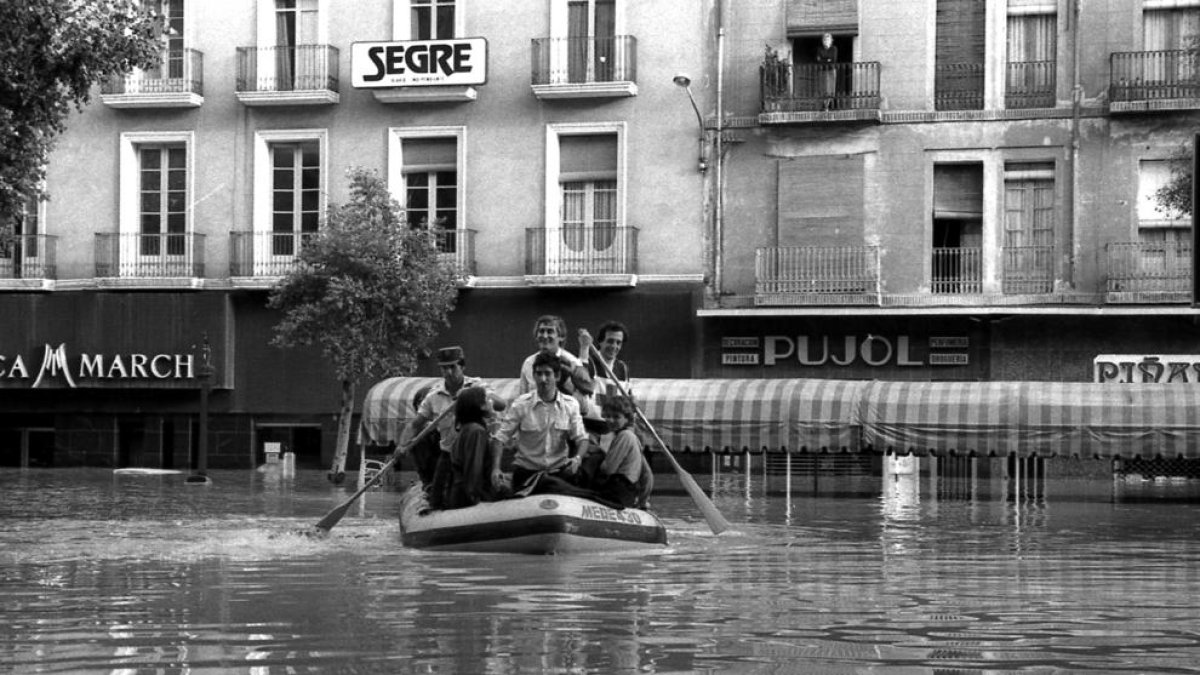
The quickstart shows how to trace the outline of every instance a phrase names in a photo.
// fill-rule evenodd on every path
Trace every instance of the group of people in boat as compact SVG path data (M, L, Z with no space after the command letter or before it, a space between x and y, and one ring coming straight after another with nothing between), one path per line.
M459 508L510 497L542 493L577 495L617 508L645 507L654 482L635 423L638 416L630 388L628 367L618 356L628 337L627 327L613 320L602 325L594 338L586 328L578 331L580 357L566 350L567 324L560 316L546 315L536 319L533 336L538 349L522 362L518 397L509 404L482 379L466 375L467 359L461 346L449 346L437 350L441 381L417 393L412 403L417 414L404 431L396 453L410 452L431 509ZM431 423L437 426L413 445L412 441Z

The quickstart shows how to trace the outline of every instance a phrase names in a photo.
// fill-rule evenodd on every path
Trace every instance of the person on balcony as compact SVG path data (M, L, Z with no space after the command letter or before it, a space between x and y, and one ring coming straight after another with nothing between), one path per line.
M828 111L833 109L835 101L837 74L836 63L838 59L838 49L833 43L833 36L829 33L823 33L821 43L816 52L816 62L821 65L819 76L823 99L823 110Z

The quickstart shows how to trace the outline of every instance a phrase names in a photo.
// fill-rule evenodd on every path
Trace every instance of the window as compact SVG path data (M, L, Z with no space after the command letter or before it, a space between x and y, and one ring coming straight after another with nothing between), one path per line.
M412 39L419 40L449 39L455 37L455 0L411 0L411 15Z
M132 132L122 134L120 157L121 190L117 262L121 263L118 273L123 276L156 276L168 270L183 272L191 255L192 213L191 208L193 132ZM177 259L170 268L160 265L167 257Z
M935 84L935 109L940 110L978 110L983 108L986 30L986 0L936 0Z
M1144 47L1145 51L1181 50L1191 48L1191 38L1200 33L1200 5L1191 7L1179 7L1167 9L1147 9L1143 14Z
M1138 240L1143 241L1186 241L1190 243L1191 233L1191 221L1187 216L1161 206L1157 197L1158 191L1168 185L1171 180L1171 160L1148 159L1139 161L1137 208Z
M462 217L465 201L462 185L464 155L465 127L425 127L421 128L395 128L391 130L389 154L389 188L396 199L404 206L407 220L414 227L430 228L437 234L439 249L445 253L456 253L460 250L465 226Z
M41 274L40 253L42 246L39 240L42 202L35 196L28 197L18 210L4 218L11 227L12 238L0 238L0 278L20 279L29 276L37 276Z
M624 125L552 125L549 132L548 180L553 181L547 192L556 198L547 207L545 241L546 269L548 274L593 274L626 272L630 261L623 212L623 159Z
M165 24L162 39L165 52L161 64L151 71L155 78L185 78L185 65L184 0L160 0L159 10L165 20Z
M1004 230L1003 235L1004 257L1004 293L1050 293L1053 288L1053 282L1056 216L1056 201L1054 167L1053 162L1009 162L1005 164L1004 181Z
M1007 22L1006 108L1053 107L1055 103L1056 65L1056 16L1053 12L1015 14L1010 12Z
M317 232L324 215L327 198L325 160L327 156L327 133L323 130L308 131L264 131L256 133L255 154L254 261L255 275L275 275L284 272L307 235Z
M550 67L552 83L565 84L605 83L632 80L635 66L631 39L624 34L623 3L618 0L551 0L551 28Z
M983 189L984 175L982 162L964 163L940 163L934 165L934 196L931 259L931 290L935 293L978 293L982 292Z

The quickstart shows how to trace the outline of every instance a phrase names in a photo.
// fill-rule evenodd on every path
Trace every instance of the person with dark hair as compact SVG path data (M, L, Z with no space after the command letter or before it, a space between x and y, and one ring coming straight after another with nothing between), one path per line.
M419 479L423 485L428 486L432 484L436 466L440 453L440 435L438 431L434 430L419 441L411 448L409 452ZM425 386L418 390L412 400L412 406L414 413L419 412L421 404L428 394L432 386Z
M579 329L580 351L590 375L595 383L595 392L593 398L594 407L597 416L601 415L601 409L606 398L621 395L620 390L609 377L609 371L620 381L626 392L631 395L628 365L617 357L628 340L628 330L624 324L616 321L606 321L597 331L595 341L586 329ZM590 350L594 343L600 354L599 359Z
M588 404L588 397L594 392L594 384L582 360L563 348L567 335L567 326L565 320L556 315L543 315L535 321L533 336L539 350L526 358L521 367L520 375L519 394L531 393L537 389L533 373L534 358L541 352L559 358L560 365L557 384L559 391L574 398L580 403L582 412L588 412L582 407Z
M642 444L634 430L635 409L632 400L619 396L607 397L602 407L602 414L614 434L606 450L593 449L585 459L581 473L581 486L595 492L604 500L626 507L644 508L653 486L653 475L643 454Z
M405 429L397 453L402 452L410 439L454 404L455 398L463 388L478 386L488 388L480 378L466 376L464 371L466 360L462 347L456 345L442 348L437 351L438 365L442 375L442 381L434 384L421 402L415 417ZM428 494L430 507L435 509L443 507L450 484L450 473L449 454L457 437L457 429L452 415L441 416L436 430L439 436L439 448L430 483L421 480ZM488 390L488 399L500 410L506 405Z
M461 390L455 403L454 413L457 432L457 437L449 454L450 480L445 508L463 508L494 499L496 493L489 479L488 469L498 466L498 453L491 440L486 423L493 413L487 391L482 387L474 386Z
M532 369L536 390L521 395L513 402L500 426L497 438L502 448L516 448L512 469L512 490L520 495L552 490L557 484L552 480L544 482L543 478L559 478L562 484L569 485L579 465L579 456L587 452L588 436L584 429L578 401L560 391L557 385L561 368L559 357L541 351L532 358ZM501 481L498 464L493 471L493 482Z

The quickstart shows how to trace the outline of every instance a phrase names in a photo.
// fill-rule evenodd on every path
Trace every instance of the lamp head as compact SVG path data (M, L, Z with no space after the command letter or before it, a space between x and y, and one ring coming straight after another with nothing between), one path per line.
M676 85L682 87L686 88L690 85L691 79L685 74L681 73L674 76L673 81Z

